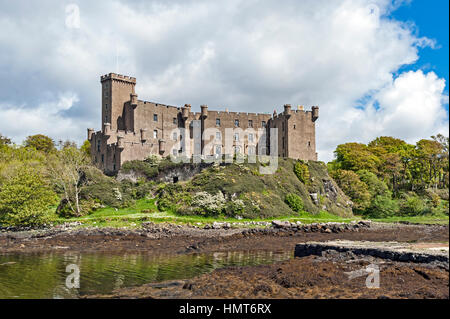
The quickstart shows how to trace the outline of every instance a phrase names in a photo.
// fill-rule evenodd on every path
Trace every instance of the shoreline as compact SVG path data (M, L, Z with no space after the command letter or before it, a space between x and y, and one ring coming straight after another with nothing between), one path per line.
M449 225L418 225L366 222L360 222L351 224L339 223L304 224L286 223L268 227L240 228L218 227L205 229L193 226L159 223L161 224L147 223L142 227L133 229L105 228L66 227L27 231L11 232L0 232L0 254L11 253L35 253L52 251L109 252L119 252L128 251L145 252L149 254L185 254L195 252L207 252L241 250L289 250L293 251L296 243L310 241L324 241L340 239L359 241L437 242L443 242L448 243L449 233Z

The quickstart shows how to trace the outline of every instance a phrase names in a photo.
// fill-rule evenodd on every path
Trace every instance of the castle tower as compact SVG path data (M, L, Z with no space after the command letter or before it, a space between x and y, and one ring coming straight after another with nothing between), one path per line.
M123 115L124 113L124 104L135 96L135 90L136 78L113 73L110 73L101 77L102 91L102 123L101 127L103 128L105 123L111 123L110 127L111 131L124 130L125 126Z

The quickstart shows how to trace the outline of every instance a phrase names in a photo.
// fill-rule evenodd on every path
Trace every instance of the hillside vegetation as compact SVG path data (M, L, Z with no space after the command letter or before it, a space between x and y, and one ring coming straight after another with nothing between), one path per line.
M37 226L51 223L100 217L105 221L129 215L144 220L207 220L220 219L237 220L283 218L300 218L307 220L345 218L353 218L353 214L386 220L399 220L403 218L413 218L418 221L437 219L441 222L448 222L448 138L437 136L429 140L421 140L415 146L391 137L380 137L368 144L351 143L339 145L336 150L336 159L326 165L322 162L302 161L279 158L276 173L267 175L259 174L259 164L196 165L172 163L169 159L152 156L143 161L133 161L125 163L118 178L105 175L90 163L89 144L87 140L80 148L74 142L61 142L56 145L53 140L43 135L29 136L22 145L15 145L6 137L0 135L0 226Z
M438 134L429 140L423 138L414 145L393 137L379 137L367 144L354 143L339 144L335 151L336 159L328 164L329 171L341 188L354 202L354 212L373 218L388 218L396 216L410 217L415 216L448 216L449 212L449 138Z

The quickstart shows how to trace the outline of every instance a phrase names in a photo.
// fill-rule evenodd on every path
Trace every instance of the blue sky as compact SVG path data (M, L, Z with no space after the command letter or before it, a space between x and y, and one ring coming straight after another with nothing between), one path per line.
M421 49L418 61L414 65L402 67L400 71L421 69L426 70L432 70L440 77L445 78L446 82L445 92L448 96L449 90L449 0L413 0L401 6L390 15L394 18L401 21L405 21L414 23L419 36L424 36L436 40L436 48L430 48L428 47ZM448 105L445 107L448 109Z

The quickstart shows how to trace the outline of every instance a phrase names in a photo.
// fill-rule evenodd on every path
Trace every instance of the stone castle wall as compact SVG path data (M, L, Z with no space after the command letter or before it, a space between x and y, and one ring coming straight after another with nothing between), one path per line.
M270 115L271 114L219 111L209 110L206 105L201 105L201 112L191 112L191 105L180 107L139 100L135 92L136 78L111 73L101 77L102 91L102 130L96 132L92 129L88 129L88 138L91 143L91 151L93 162L107 173L116 173L124 162L132 160L142 160L155 153L164 157L173 154L184 154L191 157L194 149L193 121L200 121L202 135L207 129L211 134L201 143L201 150L206 145L210 146L205 155L222 154L228 154L236 152L247 154L259 154L260 149L264 152L270 152L270 128L278 128L278 155L296 159L317 160L315 137L315 122L318 117L318 107L313 107L311 111L292 110L290 105L285 105L283 113ZM225 149L226 128L232 128L237 136L233 136L232 149ZM186 137L181 134L181 129L186 129Z

